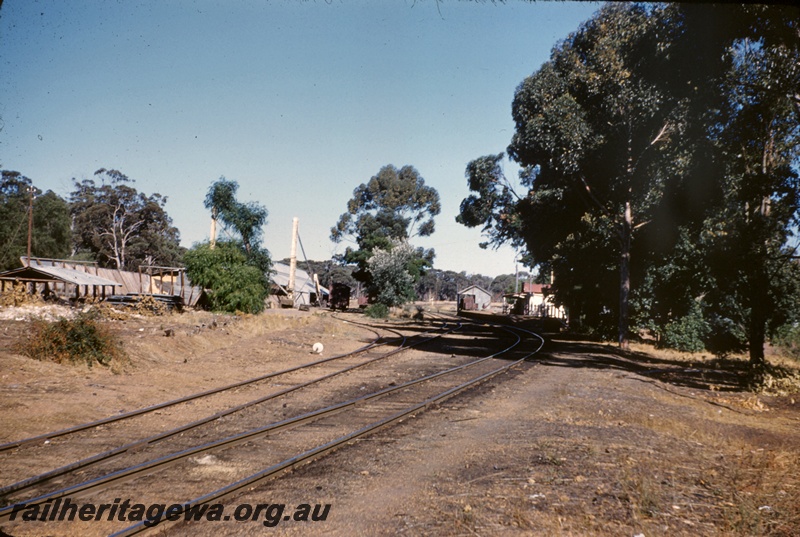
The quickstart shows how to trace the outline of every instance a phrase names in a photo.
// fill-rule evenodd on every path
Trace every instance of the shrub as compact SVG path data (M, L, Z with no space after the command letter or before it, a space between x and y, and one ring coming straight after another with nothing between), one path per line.
M710 332L710 327L704 318L700 306L695 303L691 310L683 317L669 323L664 327L662 343L665 347L672 348L684 352L701 352L706 349L704 342Z
M794 358L800 361L800 324L793 325L784 325L778 329L772 339L773 345L780 348L786 355Z
M709 334L706 339L706 349L718 356L724 356L734 353L739 353L747 350L747 334L742 325L729 318L714 314L711 314L708 319L709 327Z
M61 318L52 322L36 319L31 321L30 333L19 345L21 353L33 359L58 363L85 363L90 367L96 362L107 367L115 359L120 359L124 357L121 345L116 338L91 315L83 313L72 319Z
M414 278L409 271L409 265L414 261L415 251L407 242L397 242L390 249L384 250L377 247L368 261L370 276L370 281L368 285L368 294L375 302L391 307L403 305L415 298L414 283Z
M387 318L389 314L389 308L384 304L378 303L370 305L365 309L364 313L367 317L374 318Z
M269 291L269 284L264 267L269 267L269 257L263 252L259 252L259 256L248 256L236 242L220 241L213 250L208 243L196 245L183 256L189 278L193 284L203 287L207 290L212 310L232 313L239 311L246 313L260 313L264 308L264 301Z

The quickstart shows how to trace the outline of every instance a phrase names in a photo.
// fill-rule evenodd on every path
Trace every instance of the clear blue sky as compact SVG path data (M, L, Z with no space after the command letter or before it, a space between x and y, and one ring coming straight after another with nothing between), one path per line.
M202 203L209 185L222 175L239 183L239 200L258 201L270 211L264 243L276 260L289 255L292 217L300 217L300 236L310 259L326 259L347 245L330 243L329 234L354 190L386 164L413 165L442 198L442 213L436 218L436 234L414 244L437 249L436 268L492 275L514 272L514 251L506 247L496 251L479 249L480 233L454 223L461 200L469 194L464 174L467 162L480 156L504 151L512 136L511 104L516 86L548 59L552 47L598 10L600 4L579 2L496 3L447 0L316 0L152 0L4 0L0 14L0 167L28 175L38 187L67 197L74 179L90 178L98 168L116 168L132 178L140 191L168 196L167 207L185 246L208 238L210 217ZM516 177L516 167L508 163L505 174Z

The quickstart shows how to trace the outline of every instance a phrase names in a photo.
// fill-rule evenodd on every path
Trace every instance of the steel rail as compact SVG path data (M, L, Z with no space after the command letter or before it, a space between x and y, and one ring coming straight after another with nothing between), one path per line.
M488 356L463 364L427 375L398 385L389 387L320 409L231 436L160 457L135 466L119 470L82 483L77 484L30 499L23 502L26 506L38 505L66 496L77 497L108 488L113 485L120 484L161 469L194 455L244 443L269 434L288 429L335 414L364 403L427 381L473 367L509 352L521 342L521 338L515 334L517 340L507 348ZM7 518L14 510L13 504L0 509L0 520Z
M245 409L279 397L389 357L442 336L444 334L438 334L405 346L406 338L402 346L389 352L365 361L305 382L224 410L203 418L164 432L120 446L115 448L80 460L0 488L0 497L24 490L48 480L77 470L86 468L120 455L135 448L147 445L152 445L165 439L235 413ZM443 333L449 333L460 328L460 324ZM2 511L0 511L0 518L2 518Z
M542 341L536 350L519 359L510 362L494 370L444 391L421 402L408 407L386 418L379 420L338 438L294 456L228 485L182 504L184 509L180 514L193 507L232 496L241 490L267 479L283 471L320 457L357 438L367 435L428 407L433 404L438 403L501 373L509 370L517 366L541 349L544 344L544 339L534 332L516 327L498 326L507 331L517 330L525 332L538 338ZM159 527L163 521L153 526L153 521L147 520L148 526L142 521L112 534L110 537L125 537L156 528L163 532L164 526ZM517 334L518 339L513 346L493 355L476 361L481 362L503 354L518 344L521 340Z
M204 397L255 383L305 368L311 367L335 360L365 352L377 346L387 345L388 341L380 342L384 337L372 330L378 337L367 345L350 352L310 362L279 371L248 379L227 385L192 394L176 399L137 409L120 414L81 424L75 426L6 443L0 445L0 452L24 446L29 444L38 443L106 424L112 423ZM345 321L358 326L360 323ZM390 329L385 331L399 333ZM365 328L370 326L361 324Z

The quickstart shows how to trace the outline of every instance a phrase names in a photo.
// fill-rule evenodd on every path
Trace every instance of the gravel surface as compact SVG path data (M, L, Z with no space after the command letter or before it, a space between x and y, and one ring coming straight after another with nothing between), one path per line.
M286 505L275 527L265 526L266 508L256 521L218 521L155 527L155 534L196 536L243 535L797 535L800 531L800 405L797 396L768 397L740 391L730 374L697 357L681 358L639 353L620 354L612 345L551 339L537 358L478 387L225 502L227 513L244 504ZM312 345L322 342L325 356L362 347L375 334L322 312L272 311L256 317L239 318L197 313L159 317L137 317L105 322L123 341L129 359L110 368L63 365L34 361L17 353L14 346L28 331L22 313L5 310L0 317L0 442L7 442L103 417L313 360ZM8 535L85 535L93 523L75 523L72 527L16 524L2 528ZM324 520L282 520L303 505L331 505ZM205 471L215 471L214 458L196 462Z

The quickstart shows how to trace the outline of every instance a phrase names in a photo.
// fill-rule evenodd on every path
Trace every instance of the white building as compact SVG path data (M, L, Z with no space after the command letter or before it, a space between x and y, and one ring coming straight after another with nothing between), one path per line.
M488 309L490 306L492 297L490 292L477 285L473 285L464 289L458 293L458 309L466 311L480 311Z
M304 270L297 268L295 272L294 297L294 307L298 307L302 305L314 305L320 303L320 301L327 301L329 297L329 292L327 288L320 286L321 297L317 297L317 287L312 277ZM287 299L288 293L290 266L280 263L275 263L272 268L272 274L270 274L270 281L274 285L270 296L272 307L278 307L280 303L281 299Z
M557 306L554 302L554 297L549 291L549 286L531 283L523 283L523 292L504 295L504 297L511 308L511 313L519 315L525 315L544 318L547 317L565 320L568 318L566 310L561 306Z

